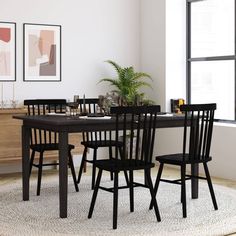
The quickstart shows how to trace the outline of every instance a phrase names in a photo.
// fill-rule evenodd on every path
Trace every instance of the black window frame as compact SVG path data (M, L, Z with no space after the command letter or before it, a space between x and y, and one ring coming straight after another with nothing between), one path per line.
M235 23L234 32L234 55L215 56L207 57L191 57L191 7L192 3L203 1L208 1L206 0L186 0L186 97L187 103L191 104L191 65L193 62L216 61L224 61L229 60L234 61L234 80L235 84L234 89L234 120L216 119L214 120L217 121L223 121L230 122L234 123L236 120L236 0L234 0L234 25ZM223 3L226 0L222 0Z

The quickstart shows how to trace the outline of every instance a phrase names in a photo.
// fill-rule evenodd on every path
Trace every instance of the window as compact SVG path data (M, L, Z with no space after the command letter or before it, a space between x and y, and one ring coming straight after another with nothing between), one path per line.
M189 103L198 103L217 102L217 108L215 115L216 119L232 120L236 120L236 103L235 88L236 80L235 73L236 69L235 34L235 0L187 0L187 95Z

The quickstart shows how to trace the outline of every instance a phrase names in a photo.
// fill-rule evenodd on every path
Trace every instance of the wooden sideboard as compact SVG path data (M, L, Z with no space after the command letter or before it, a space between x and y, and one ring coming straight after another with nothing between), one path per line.
M0 163L8 164L20 162L22 157L21 150L21 129L22 121L18 120L12 118L13 115L20 115L20 114L24 115L28 112L23 108L17 109L0 109ZM74 144L76 147L72 152L73 155L77 154L81 154L84 148L80 145L81 139L81 134L76 133L74 134L70 134L69 139L69 143ZM45 156L47 160L50 159L57 160L58 156L58 152L45 152ZM39 156L36 154L37 158Z

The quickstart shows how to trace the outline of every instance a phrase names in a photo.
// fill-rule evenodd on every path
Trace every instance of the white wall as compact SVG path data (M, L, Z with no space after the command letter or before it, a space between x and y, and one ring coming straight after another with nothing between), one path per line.
M223 123L218 123L214 125L214 129L213 133L211 153L214 159L215 160L211 162L211 171L212 175L222 177L224 178L236 180L236 160L235 153L236 147L235 149L236 131L236 125L231 125L233 124L228 125Z
M186 100L186 33L185 35L186 27L186 12L185 8L186 4L186 0L166 0L166 63L165 67L166 73L166 95L165 99L166 103L166 110L170 112L170 98L182 98Z
M185 0L141 0L141 66L142 70L151 74L154 80L153 83L153 89L150 94L155 101L161 105L163 111L170 111L170 98L182 98L186 99L185 92L186 88L185 61L186 56L185 43L185 34L182 33L185 31Z
M140 66L140 7L139 0L52 0L43 0L39 1L25 0L16 1L14 0L0 0L0 11L1 21L17 22L17 81L15 84L16 92L16 99L21 100L28 98L65 98L72 99L74 94L90 96L96 96L108 91L109 88L104 84L97 85L98 80L105 76L112 75L113 72L110 66L103 61L112 59L124 66L133 65L138 70ZM55 24L62 25L62 82L23 82L23 48L23 23L32 23ZM12 98L12 82L4 82L4 99L8 100Z
M151 74L153 78L153 89L149 94L165 110L169 110L169 99L173 97L185 97L185 70L184 65L185 43L185 30L184 21L185 13L184 4L185 0L79 0L49 0L38 1L26 0L17 1L11 0L6 1L0 0L0 15L2 21L12 21L17 23L17 69L16 98L21 101L26 98L34 98L47 97L52 98L63 97L71 99L74 94L93 96L106 92L108 88L103 84L97 85L97 81L104 76L112 75L113 71L103 61L111 58L124 66L134 65L135 69L144 71ZM22 48L22 33L23 23L62 24L62 82L23 82L22 74L22 59L23 55ZM236 135L235 128L216 125L213 134L212 153L214 161L210 164L212 175L236 180L236 160L234 156ZM157 143L155 153L160 154L179 151L181 146L181 134L180 129L160 129L157 134ZM5 99L12 99L12 83L4 82Z
M157 104L160 104L163 111L167 111L169 108L169 103L167 99L171 94L170 90L176 86L176 81L184 80L179 73L178 67L175 66L176 60L178 65L180 64L178 54L182 47L178 46L175 42L175 38L180 38L180 34L174 35L174 32L169 28L172 23L175 23L176 17L180 22L179 18L182 18L178 15L174 14L175 18L171 18L170 12L167 8L167 5L169 8L169 3L167 4L166 0L141 0L141 66L142 70L151 74L154 80L153 87L152 96L155 100ZM170 138L175 136L173 133L169 138L168 131L169 129L162 129L157 132L155 149L154 150L154 155L166 153L171 150L167 148ZM174 129L170 129L170 132L179 132ZM176 150L177 145L176 145L170 149ZM170 11L175 10L172 7ZM178 0L169 0L172 1L180 1ZM174 53L171 52L173 49ZM178 25L176 25L178 29Z
M166 56L165 51L166 38L165 33L165 0L141 0L141 52L140 56L141 60L141 70L147 72L152 76L153 80L153 90L149 91L151 96L157 103L161 105L162 110L165 110L166 102L165 103L166 92L165 88L166 84L165 77L166 76L165 65Z
M155 77L154 90L153 96L158 104L162 104L163 110L170 110L170 98L186 98L185 51L186 47L185 24L185 0L141 0L141 66L143 70L151 74ZM235 151L236 129L235 125L230 125L215 123L214 128L212 142L211 154L213 157L213 161L209 163L211 175L219 177L236 180L236 164ZM181 152L182 140L182 128L170 128L168 129L161 129L157 131L155 150L155 155L160 155L170 153Z
M0 0L0 11L1 21L17 22L17 80L15 83L15 98L21 102L27 98L64 98L72 100L74 94L84 95L91 97L103 94L111 89L107 84L96 84L100 79L114 74L113 69L103 61L110 59L114 60L123 66L128 66L133 65L137 71L140 69L140 4L139 0L45 0L38 1L26 0L15 1L17 0ZM62 82L23 82L23 23L58 24L62 26ZM3 82L4 92L4 100L12 100L13 82ZM20 164L10 166L8 165L0 165L0 173L20 170Z

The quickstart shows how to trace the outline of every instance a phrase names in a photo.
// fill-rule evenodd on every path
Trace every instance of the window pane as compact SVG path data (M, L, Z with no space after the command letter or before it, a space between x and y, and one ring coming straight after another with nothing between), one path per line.
M230 55L234 55L234 8L235 0L207 0L205 1L196 2L191 4L191 40L192 46L191 57L202 57Z
M234 81L234 61L206 61L204 62L192 62L191 64L192 68L191 73L192 82L191 87L191 103L217 103L217 109L215 114L215 118L220 119L227 119L234 120L234 90L235 86Z

